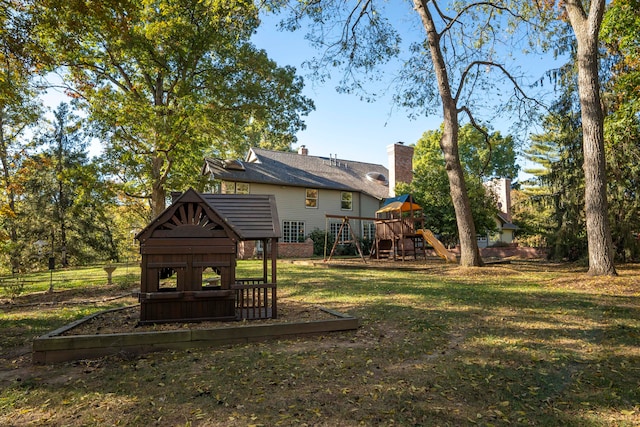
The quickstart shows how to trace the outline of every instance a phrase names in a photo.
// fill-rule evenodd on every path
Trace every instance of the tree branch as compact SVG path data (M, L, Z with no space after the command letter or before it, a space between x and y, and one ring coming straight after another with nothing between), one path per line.
M477 67L484 66L498 68L512 83L516 92L520 94L524 100L533 102L537 105L546 109L545 105L536 99L529 97L521 87L517 81L505 67L501 64L490 61L485 61L477 60L479 61L474 61L468 64L461 76L460 83L456 94L454 98L456 102L457 102L464 86L466 78L473 67Z

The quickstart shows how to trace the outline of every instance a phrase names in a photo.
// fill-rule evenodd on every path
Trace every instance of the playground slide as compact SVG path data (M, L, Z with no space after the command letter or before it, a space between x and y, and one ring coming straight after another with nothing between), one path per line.
M447 250L444 245L440 242L430 230L426 229L418 229L415 233L422 235L425 241L429 243L434 249L439 256L443 258L448 262L457 262L457 259L455 255Z

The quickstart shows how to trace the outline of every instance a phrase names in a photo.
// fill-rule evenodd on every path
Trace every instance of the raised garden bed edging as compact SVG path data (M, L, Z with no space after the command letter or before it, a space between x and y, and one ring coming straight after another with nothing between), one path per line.
M129 308L125 307L105 311L88 316L35 339L32 346L32 361L36 364L49 364L75 360L96 358L120 353L134 355L169 349L184 349L198 347L214 347L232 344L256 342L276 338L318 334L322 333L354 330L359 327L359 319L349 315L322 308L319 309L337 318L333 319L286 323L279 323L205 329L183 329L172 331L163 331L85 335L61 335L67 331L101 314L111 311Z

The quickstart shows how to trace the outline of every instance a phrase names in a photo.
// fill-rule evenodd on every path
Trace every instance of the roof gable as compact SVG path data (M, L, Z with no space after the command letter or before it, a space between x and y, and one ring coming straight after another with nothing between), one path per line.
M152 237L172 238L176 237L189 238L204 238L219 237L223 233L234 240L249 240L269 238L278 238L281 234L274 196L266 195L226 195L200 194L191 188L178 197L168 208L136 235L136 239L143 241Z
M240 237L210 205L193 189L189 189L178 197L175 201L136 235L136 239L143 242L150 238L206 238L219 237L223 234L237 241Z

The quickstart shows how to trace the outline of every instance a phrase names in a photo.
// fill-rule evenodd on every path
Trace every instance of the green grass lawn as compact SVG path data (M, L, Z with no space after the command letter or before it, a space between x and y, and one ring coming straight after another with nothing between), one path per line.
M124 303L107 297L128 290L133 284L128 274L106 287L104 271L93 271L103 282L73 285L56 284L56 300L47 305L27 305L30 292L43 292L49 287L24 288L21 297L1 303L0 425L260 426L290 425L327 426L441 426L480 425L607 426L640 425L640 269L637 265L619 266L619 278L591 278L581 268L538 262L522 262L469 270L432 261L419 270L343 269L279 262L278 293L283 305L290 300L350 313L362 319L359 331L224 347L160 352L138 357L111 357L47 366L31 366L23 350L32 338L92 312ZM260 270L260 263L239 261L239 278Z

